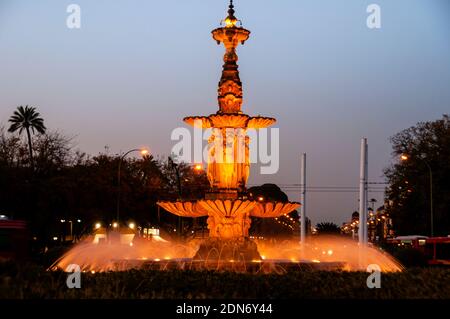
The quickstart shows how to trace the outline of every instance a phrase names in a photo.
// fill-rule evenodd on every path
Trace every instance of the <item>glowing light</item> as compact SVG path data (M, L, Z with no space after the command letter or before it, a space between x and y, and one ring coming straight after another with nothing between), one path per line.
M113 228L117 228L118 227L118 223L116 222L115 222L112 224Z
M95 274L95 271L93 270L92 269L91 274Z
M76 220L78 221L76 222L81 223L81 220L79 219Z
M226 27L232 27L236 25L237 21L237 19L233 18L233 19L228 17L225 19L225 23Z
M401 160L404 161L408 160L408 156L406 154L402 154L400 157Z
M128 224L130 225L128 225L130 229L135 229L135 225L132 221L131 223Z
M159 262L160 260L161 259L158 258L154 259L154 261Z
M66 221L63 219L61 219L60 222L63 223Z
M267 257L262 255L261 257L263 260L267 259L265 258Z
M140 152L142 156L145 156L149 154L149 151L146 149L142 149Z
M202 164L197 164L194 166L194 170L199 171L203 169L203 168Z
M129 245L131 248L133 245L133 243L131 241Z
M95 225L95 229L99 229L101 227L101 223L97 222Z
M58 237L53 237L54 242L55 241L58 240Z
M258 201L264 201L264 197L260 196L259 198L258 196Z
M327 253L330 257L333 253L333 249L332 251L331 249L327 251Z

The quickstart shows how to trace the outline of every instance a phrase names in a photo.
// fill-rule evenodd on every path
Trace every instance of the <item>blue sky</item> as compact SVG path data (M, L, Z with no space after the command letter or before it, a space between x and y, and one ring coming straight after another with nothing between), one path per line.
M450 111L450 3L446 0L346 0L286 0L278 1L236 0L236 14L252 32L250 40L238 48L240 73L244 88L243 112L277 117L281 140L280 171L275 175L260 175L256 169L252 169L251 184L273 182L285 185L299 182L299 158L302 151L308 154L308 184L312 186L358 186L359 142L364 135L369 140L369 177L372 182L382 182L382 171L391 161L389 136L420 121L433 120ZM217 111L216 92L221 70L223 49L212 40L210 32L226 14L227 2L220 0L165 1L61 0L0 0L0 124L4 125L16 106L28 104L38 107L48 127L76 137L79 149L97 155L107 144L112 154L142 145L149 146L154 154L168 154L173 144L170 140L171 130L182 125L183 116L209 114ZM310 193L308 197L308 213L314 222L326 221L343 222L357 207L357 193ZM371 30L366 27L366 8L371 2L381 6L381 29ZM66 7L72 3L81 5L81 30L66 28ZM298 200L298 193L289 192L290 200ZM382 193L368 195L382 201Z

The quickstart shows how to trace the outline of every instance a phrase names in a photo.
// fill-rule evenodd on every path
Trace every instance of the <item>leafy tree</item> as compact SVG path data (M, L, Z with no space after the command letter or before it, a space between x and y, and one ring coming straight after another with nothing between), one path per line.
M75 234L90 232L94 224L99 221L106 225L116 219L117 183L117 172L120 155L99 154L91 157L75 149L72 139L53 131L31 137L34 157L34 174L29 174L29 164L28 143L15 134L10 134L0 127L0 212L12 218L27 220L31 237L35 237L34 244L41 248L53 242L53 236L60 238L63 234L68 235L69 223L60 223L60 220L72 221ZM143 159L127 158L122 162L121 207L120 222L125 223L132 220L142 227L159 225L172 229L177 223L177 216L165 212L155 204L160 199L177 198L178 194L175 174L168 170L166 162L146 155ZM192 198L200 198L209 187L204 171L192 170L191 165L180 163L180 175L182 179L183 197ZM186 219L185 225L192 224L192 219Z
M29 107L28 105L24 107L20 105L14 112L9 121L11 124L8 131L13 133L17 131L21 135L24 129L26 131L28 143L30 163L32 168L34 166L31 133L31 131L34 135L36 130L39 134L44 134L46 130L43 119L40 116L35 107Z
M430 199L430 168L432 172L434 235L448 235L450 231L450 121L449 115L444 115L441 119L429 122L421 122L394 135L391 139L394 161L392 165L385 170L385 175L389 183L389 187L386 191L386 196L390 204L387 208L387 212L391 215L396 233L404 235L409 234L420 234L429 235L431 227ZM405 155L406 160L400 161L401 155Z
M255 199L256 200L261 197L265 200L269 201L288 202L288 197L276 184L272 184L268 183L269 184L264 184L260 186L254 186L249 188L248 191L248 195L251 199Z
M279 237L288 237L299 233L298 213L295 210L286 216L281 216L277 219L271 218L263 218L251 217L252 221L250 232L251 234L256 236ZM254 186L249 188L247 193L250 200L282 202L288 202L288 196L275 184L266 183L260 186Z

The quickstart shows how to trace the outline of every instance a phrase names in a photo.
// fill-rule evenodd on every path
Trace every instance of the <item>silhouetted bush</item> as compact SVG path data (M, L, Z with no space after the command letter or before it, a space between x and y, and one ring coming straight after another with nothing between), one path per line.
M118 298L123 299L146 298L253 298L271 299L302 298L355 298L359 299L450 298L450 269L413 268L400 273L384 273L381 277L381 289L369 289L366 284L368 274L364 272L300 271L293 271L282 275L276 274L254 274L225 272L172 270L168 271L140 270L132 270L124 272L92 273L81 273L81 289L69 289L66 285L67 273L47 271L42 267L30 265L16 265L12 263L0 264L0 298L44 298L48 299L73 298Z

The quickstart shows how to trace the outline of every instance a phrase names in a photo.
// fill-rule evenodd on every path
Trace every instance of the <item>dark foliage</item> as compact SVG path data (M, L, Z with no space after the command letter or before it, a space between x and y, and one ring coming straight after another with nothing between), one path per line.
M331 222L321 222L316 225L316 230L318 234L318 235L327 234L340 234L340 227L337 225Z
M448 115L444 115L442 119L431 122L423 122L402 131L395 135L391 139L393 150L394 163L384 171L389 183L386 195L390 204L386 209L393 219L396 234L415 234L430 235L431 224L430 201L430 167L432 171L434 226L434 235L450 235L450 119ZM399 161L402 154L407 155L407 160Z
M399 273L383 273L382 278L382 289L368 289L366 282L368 274L364 272L294 271L282 275L276 274L248 274L244 273L174 270L167 271L133 270L125 272L92 273L82 273L80 289L68 289L66 285L67 274L62 272L50 272L35 266L20 266L10 263L0 264L0 298L37 298L54 299L87 298L102 299L168 298L175 299L210 298L275 299L328 298L345 299L349 298L364 299L450 298L450 269L412 269Z
M98 221L108 224L116 218L116 210L118 183L117 175L120 156L103 153L93 157L89 157L75 149L72 140L57 132L49 132L31 137L34 157L34 169L30 169L27 141L14 134L9 134L0 128L0 212L12 219L27 220L34 248L40 249L52 244L54 236L61 238L69 234L69 224L60 220L72 221L73 233L78 236L91 231L94 223ZM122 161L121 173L120 218L123 223L132 220L143 226L150 226L159 223L171 228L177 224L177 217L158 209L156 203L158 199L179 198L176 177L165 160L157 160L150 155L143 158L128 157ZM203 196L208 186L205 173L192 170L189 165L180 163L180 177L183 188L183 197L196 198ZM189 220L184 225L189 228Z

